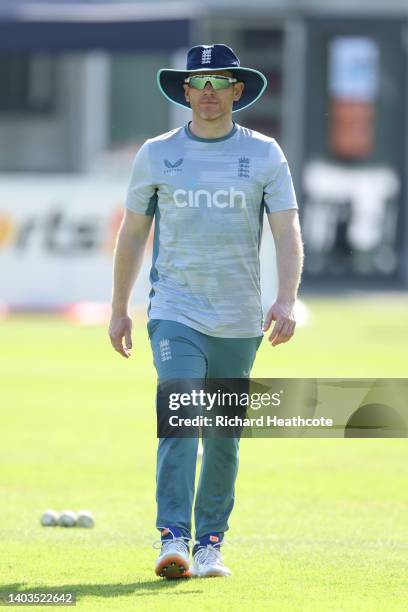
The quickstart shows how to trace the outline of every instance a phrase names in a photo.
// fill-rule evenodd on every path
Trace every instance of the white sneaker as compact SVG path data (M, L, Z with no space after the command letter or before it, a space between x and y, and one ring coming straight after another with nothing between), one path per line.
M231 575L231 572L224 562L219 548L209 544L207 546L199 548L193 557L193 562L190 571L190 576L201 577L226 577Z
M186 543L187 538L179 537L173 537L172 539L155 542L153 547L158 548L157 544L161 546L161 551L156 563L155 572L157 576L164 577L169 579L174 578L185 578L190 577L189 568L189 549Z

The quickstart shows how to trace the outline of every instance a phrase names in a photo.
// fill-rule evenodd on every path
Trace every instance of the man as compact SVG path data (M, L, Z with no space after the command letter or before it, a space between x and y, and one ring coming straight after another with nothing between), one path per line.
M293 310L300 278L303 257L295 193L286 159L275 140L234 123L231 113L246 108L261 96L266 86L266 78L256 70L242 67L233 50L223 44L194 46L188 53L186 70L161 69L158 73L158 86L169 101L192 109L192 121L187 125L146 141L136 155L125 206L125 216L119 232L115 254L112 314L109 331L112 345L123 357L128 358L132 347L128 306L131 289L139 271L153 217L155 222L148 330L159 382L177 379L248 378L264 332L276 321L268 339L273 347L288 341L294 333L295 323ZM203 437L203 457L194 508L196 538L191 567L189 557L198 439L166 437L159 440L157 460L157 527L161 533L161 551L156 564L156 575L172 578L187 576L227 576L231 573L224 563L220 549L234 502L234 488L238 465L238 438ZM267 313L263 327L259 276L259 250L264 210L266 211L276 246L279 287L277 298Z

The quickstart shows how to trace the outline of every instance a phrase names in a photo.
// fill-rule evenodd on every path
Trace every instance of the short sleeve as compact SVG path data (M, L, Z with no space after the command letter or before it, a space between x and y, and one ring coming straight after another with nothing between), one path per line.
M136 154L132 167L132 171L124 207L136 213L148 215L154 215L157 199L157 189L152 183L152 175L149 154L148 142L145 142Z
M272 141L269 159L269 163L270 169L269 178L264 188L264 201L267 214L279 211L298 208L296 196L288 163L282 150L276 141Z

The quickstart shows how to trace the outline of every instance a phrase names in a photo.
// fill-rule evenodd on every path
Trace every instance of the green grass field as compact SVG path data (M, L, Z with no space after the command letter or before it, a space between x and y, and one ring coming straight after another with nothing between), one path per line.
M143 321L135 321L133 357L127 362L111 350L105 328L82 328L52 317L16 317L0 323L1 353L0 539L0 590L42 591L58 589L76 591L79 610L173 610L330 611L405 611L408 598L408 440L243 439L235 508L231 518L224 555L234 574L230 579L166 581L154 577L153 566L157 552L150 547L157 534L154 528L155 413L154 408L155 376ZM408 297L372 297L360 299L305 299L311 311L310 325L298 329L295 340L275 349L263 342L252 374L256 377L387 377L407 377ZM94 530L48 529L40 527L39 516L48 506L58 510L87 508L95 514L96 524Z

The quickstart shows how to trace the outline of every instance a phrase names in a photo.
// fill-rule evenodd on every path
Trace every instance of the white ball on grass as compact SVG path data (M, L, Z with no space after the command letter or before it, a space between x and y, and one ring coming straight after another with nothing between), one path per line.
M51 509L48 510L42 514L41 519L41 525L45 527L53 527L58 525L59 516L57 512Z
M80 512L79 510L77 517L77 521L76 523L78 527L87 528L91 528L95 525L94 519L91 513L85 510L81 510Z
M59 526L66 527L74 527L76 524L77 517L75 513L69 510L66 510L60 514L58 521Z

